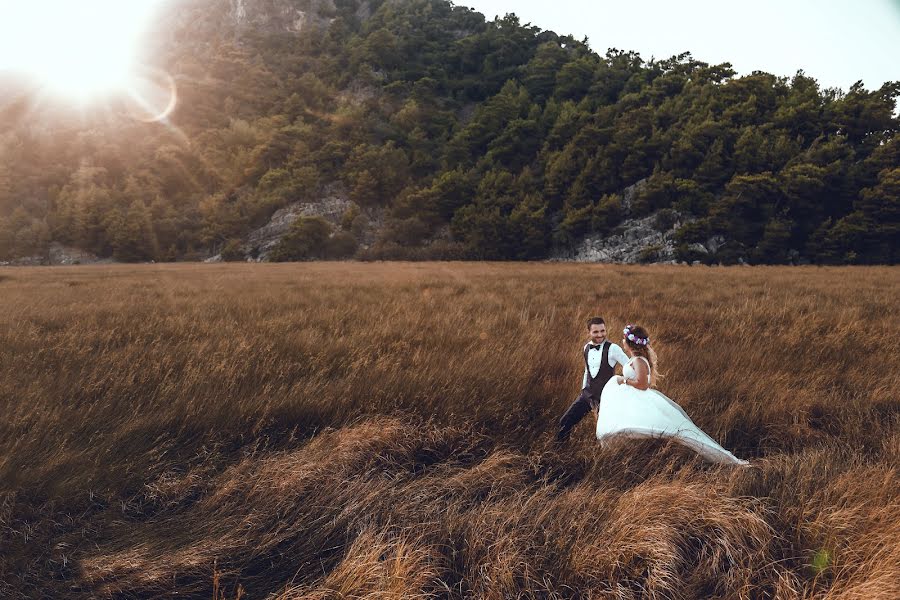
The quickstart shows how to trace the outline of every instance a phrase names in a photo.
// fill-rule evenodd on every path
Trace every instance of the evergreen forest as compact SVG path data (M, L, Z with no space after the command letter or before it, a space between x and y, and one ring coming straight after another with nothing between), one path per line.
M156 26L152 60L176 82L179 102L168 120L145 122L128 117L111 100L105 110L86 110L49 100L34 86L20 80L3 80L0 120L0 260L45 254L53 242L123 262L196 260L216 254L242 260L241 242L281 208L337 193L353 203L335 223L316 217L299 219L269 259L421 259L540 260L571 250L584 236L612 234L627 220L657 215L658 223L675 224L678 260L724 263L892 264L900 260L900 120L897 115L898 81L870 91L860 82L845 90L820 87L812 73L785 78L762 72L738 76L730 64L708 64L687 53L660 60L617 48L598 53L604 40L579 40L520 21L514 14L494 19L446 0L283 0L309 16L301 30L234 22L227 2L189 0ZM713 237L722 240L713 253L698 252L695 248Z

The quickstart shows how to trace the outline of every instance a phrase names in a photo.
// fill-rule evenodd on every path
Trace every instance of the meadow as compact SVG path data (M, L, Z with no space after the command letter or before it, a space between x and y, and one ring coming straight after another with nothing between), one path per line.
M0 269L0 598L406 599L421 598L684 598L863 599L900 597L900 323L900 268L611 266L563 264L307 263L303 264L154 265ZM678 445L654 440L597 445L589 418L580 424L567 447L553 444L556 421L580 389L586 318L603 315L615 336L628 321L649 329L664 377L657 386L680 404L707 433L754 466L746 469L708 465Z

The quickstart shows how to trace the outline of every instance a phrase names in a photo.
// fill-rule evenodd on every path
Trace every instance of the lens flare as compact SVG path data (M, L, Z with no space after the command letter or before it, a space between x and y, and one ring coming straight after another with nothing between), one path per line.
M24 74L36 80L46 89L66 100L85 103L128 90L133 84L137 69L141 35L164 0L0 0L0 71L10 71Z
M130 82L127 89L126 106L127 113L134 119L145 122L156 122L165 121L177 106L177 89L174 79L167 72L153 68L145 68L130 78Z

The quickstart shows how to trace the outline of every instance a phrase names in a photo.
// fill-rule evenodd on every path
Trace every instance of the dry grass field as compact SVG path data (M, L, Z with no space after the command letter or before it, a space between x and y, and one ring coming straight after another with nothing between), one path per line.
M122 266L0 270L0 598L396 599L419 598L754 598L891 599L900 597L900 306L900 268L779 268L633 267L544 264L333 264ZM665 377L658 385L725 447L754 462L750 469L711 466L677 445L652 440L598 446L587 418L562 449L551 443L557 419L579 390L585 318L600 313L617 333L627 320L649 328Z

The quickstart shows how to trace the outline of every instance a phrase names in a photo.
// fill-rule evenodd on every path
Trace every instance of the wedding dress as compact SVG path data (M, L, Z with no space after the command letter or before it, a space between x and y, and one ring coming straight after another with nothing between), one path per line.
M710 461L729 464L748 465L748 461L739 459L721 446L694 424L680 406L663 394L653 389L641 390L629 385L619 384L614 376L605 385L601 394L596 432L597 437L600 441L619 434L628 437L670 437L692 449ZM633 358L623 369L623 374L627 379L636 380L636 372L632 366Z

